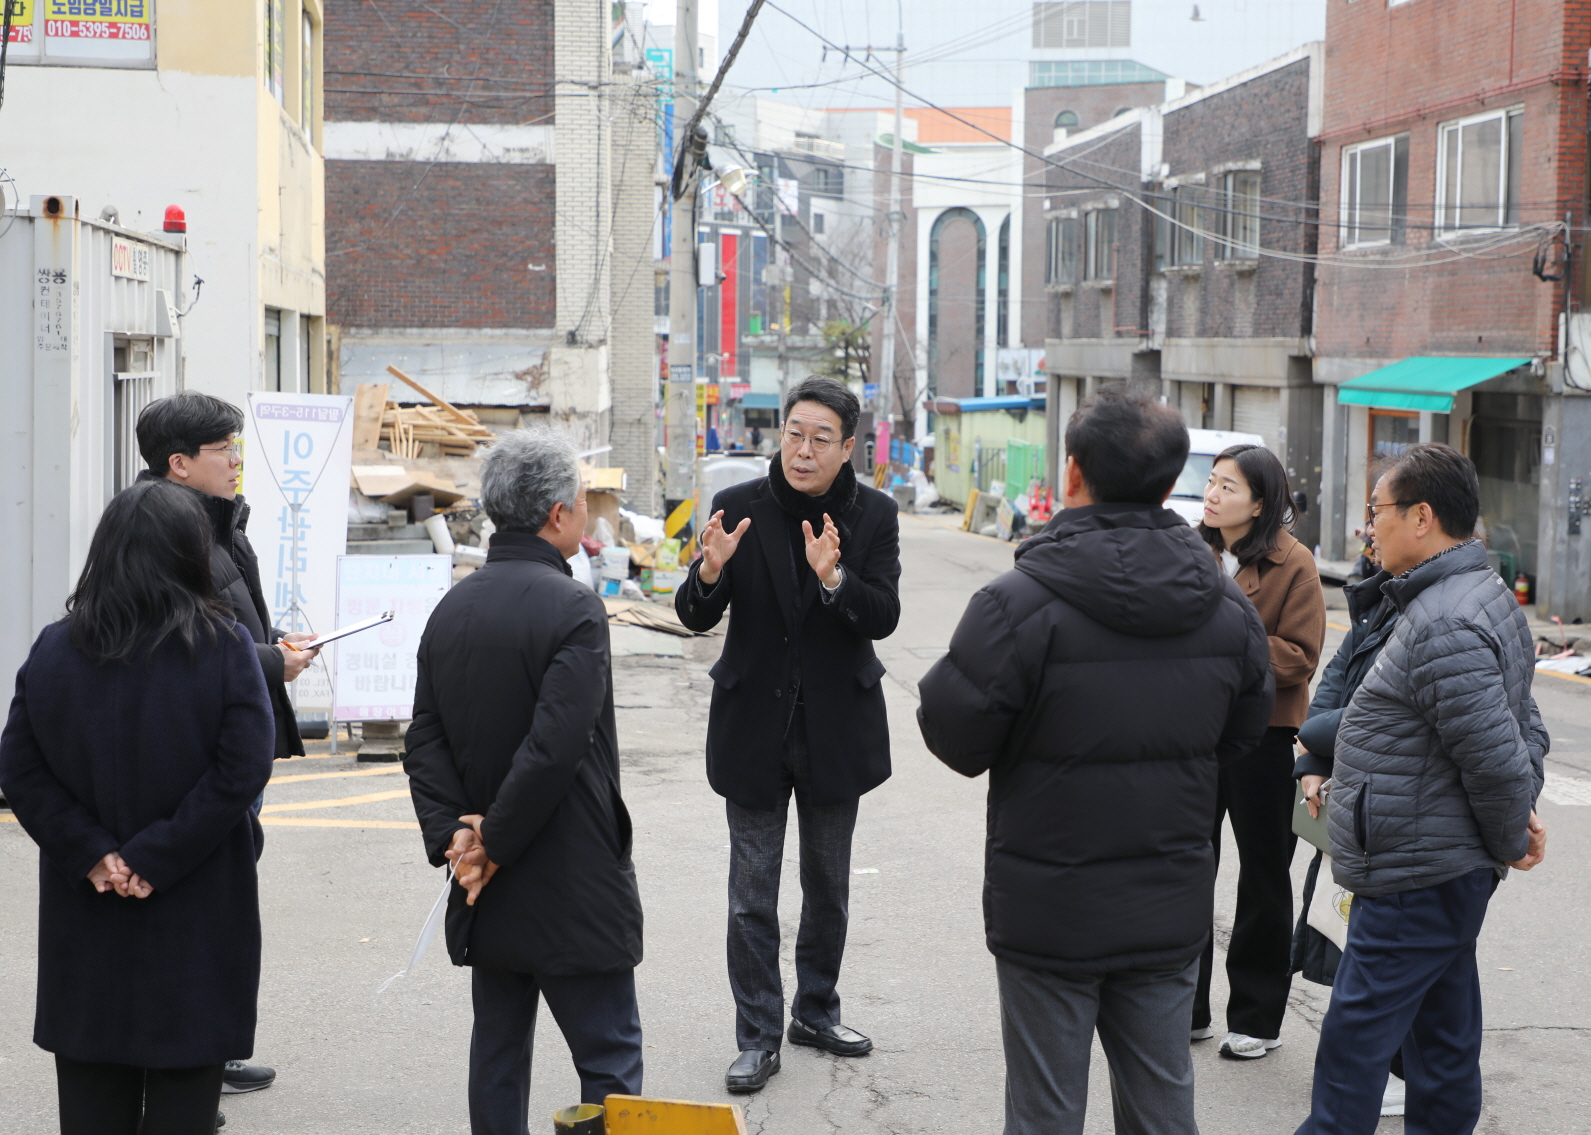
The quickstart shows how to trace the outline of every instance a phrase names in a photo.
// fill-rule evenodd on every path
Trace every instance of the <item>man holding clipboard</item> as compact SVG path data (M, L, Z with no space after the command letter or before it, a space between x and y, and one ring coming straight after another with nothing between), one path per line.
M237 438L244 425L241 410L221 400L193 390L151 402L139 415L136 428L140 452L147 466L138 479L166 479L197 492L214 528L211 568L213 591L254 639L271 701L275 730L275 759L305 754L287 684L304 672L318 654L318 648L299 647L316 636L302 632L285 633L271 625L255 554L245 532L250 510L238 491L242 463ZM226 1063L222 1093L250 1092L271 1086L275 1069L234 1060ZM263 794L255 806L256 815L263 802Z

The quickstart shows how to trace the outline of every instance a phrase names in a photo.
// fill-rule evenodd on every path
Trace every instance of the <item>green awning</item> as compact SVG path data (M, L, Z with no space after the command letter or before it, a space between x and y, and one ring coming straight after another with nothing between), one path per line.
M903 138L902 143L903 152L907 153L928 155L938 153L938 151ZM894 137L892 132L878 134L875 139L875 144L885 149L892 149L894 144Z
M1455 394L1529 363L1527 358L1455 357L1410 357L1355 378L1337 387L1338 403L1411 411L1422 411L1447 414L1452 411Z

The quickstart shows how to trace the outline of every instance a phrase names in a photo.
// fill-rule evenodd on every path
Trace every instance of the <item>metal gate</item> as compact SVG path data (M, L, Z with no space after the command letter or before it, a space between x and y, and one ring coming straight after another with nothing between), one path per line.
M1260 434L1269 450L1281 456L1281 413L1282 407L1281 390L1271 387L1233 386L1233 431Z

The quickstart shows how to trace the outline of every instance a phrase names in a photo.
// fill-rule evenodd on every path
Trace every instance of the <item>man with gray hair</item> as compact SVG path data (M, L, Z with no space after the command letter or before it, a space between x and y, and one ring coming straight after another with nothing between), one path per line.
M416 695L405 766L428 857L435 867L451 861L457 870L446 921L446 939L453 964L472 967L474 1022L470 1051L469 1100L472 1135L526 1135L530 1068L538 1000L544 997L568 1044L581 1082L582 1102L600 1103L609 1094L638 1094L642 1086L642 1040L632 972L642 957L642 914L631 855L631 823L621 795L605 607L590 588L574 581L566 561L578 548L588 514L574 448L566 436L529 429L500 438L483 464L481 501L496 528L485 565L455 585L433 612L419 646Z

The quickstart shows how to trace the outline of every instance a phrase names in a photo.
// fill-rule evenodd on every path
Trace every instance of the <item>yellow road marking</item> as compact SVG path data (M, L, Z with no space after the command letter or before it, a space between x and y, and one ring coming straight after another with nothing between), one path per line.
M1538 675L1547 675L1556 678L1586 684L1591 684L1591 678L1586 677L1579 675L1571 674L1548 670L1544 671L1538 670L1534 672Z
M398 790L374 793L342 798L294 803L283 803L266 805L262 810L262 814L271 814L280 812L339 807L407 798L410 794L408 788Z
M1328 628L1335 630L1346 632L1351 630L1350 627L1341 625L1328 620L1325 624Z
M333 828L357 828L411 830L419 830L418 822L382 820L361 820L272 816L261 816L260 821L263 826L287 826Z
M404 772L401 764L376 769L354 770L339 772L296 774L272 777L269 784L282 784L327 779L389 775Z

